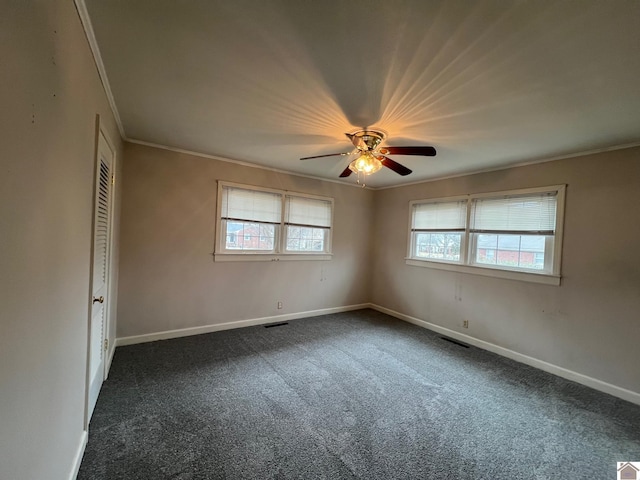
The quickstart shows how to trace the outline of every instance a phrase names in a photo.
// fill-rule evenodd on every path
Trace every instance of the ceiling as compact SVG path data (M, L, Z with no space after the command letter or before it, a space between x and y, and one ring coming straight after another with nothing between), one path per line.
M387 145L434 145L437 157L392 156L414 172L404 178L385 168L367 179L367 185L376 188L496 168L637 143L640 139L640 0L523 1L271 0L76 0L85 4L126 138L333 180L346 168L348 158L339 156L300 162L299 157L351 151L352 145L343 134L364 127L378 127L388 132ZM355 174L344 181L355 184Z

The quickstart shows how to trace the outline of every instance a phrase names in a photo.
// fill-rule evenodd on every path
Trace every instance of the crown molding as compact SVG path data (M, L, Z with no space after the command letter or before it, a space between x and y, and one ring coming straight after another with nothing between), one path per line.
M300 177L352 187L368 190L373 190L373 188L352 183L315 176L303 174L281 169L260 165L254 163L222 157L218 156L169 146L125 137L125 141L134 144L151 147L183 154L225 162L247 167L260 169L268 171Z
M555 161L613 151L626 149L640 147L640 141L621 145L617 145L573 153L535 160L529 160L512 164L469 171L438 177L430 178L402 184L380 187L372 187L373 190L383 190L410 186L461 177L478 174L494 172L532 165L540 164Z
M84 0L74 0L75 5L95 62L96 67L106 96L120 133L122 139L127 140L123 126L113 95L97 42L89 15L86 5Z

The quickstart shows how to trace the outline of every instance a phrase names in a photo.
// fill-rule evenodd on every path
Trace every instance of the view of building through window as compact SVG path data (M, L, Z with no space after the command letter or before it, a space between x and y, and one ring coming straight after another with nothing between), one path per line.
M541 270L544 268L545 240L545 236L537 235L484 234L479 234L477 238L475 259L477 263Z
M226 231L227 231L225 248L231 250L259 250L270 251L274 249L275 237L275 230L274 225L246 222L228 221L226 224Z

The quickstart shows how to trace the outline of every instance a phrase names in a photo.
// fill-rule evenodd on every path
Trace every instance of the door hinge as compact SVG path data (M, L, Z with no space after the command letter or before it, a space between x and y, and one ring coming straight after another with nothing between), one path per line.
M111 178L111 184L114 185L115 185L115 175L112 175Z
M105 339L104 342L104 349L105 351L108 350L109 343L109 339Z

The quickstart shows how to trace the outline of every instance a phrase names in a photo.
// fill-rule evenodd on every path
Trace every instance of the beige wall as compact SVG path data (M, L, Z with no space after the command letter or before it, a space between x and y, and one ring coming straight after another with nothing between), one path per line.
M632 391L640 392L640 370L638 366L638 340L640 336L640 233L637 210L640 203L640 147L475 175L377 191L375 198L375 245L372 298L376 304L477 338ZM562 284L558 287L444 271L406 265L404 259L407 253L408 204L412 200L551 185L567 184L564 245L562 264ZM464 318L470 321L469 330L461 328Z
M128 143L125 148L125 169L118 338L370 302L620 387L640 393L640 372L637 368L636 339L640 337L640 251L636 245L640 235L640 224L632 221L634 205L639 204L640 148L623 150L402 187L371 191ZM408 230L408 205L410 200L552 185L567 184L562 284L558 287L405 265ZM330 196L336 198L334 256L331 262L256 262L214 263L212 257L215 230L216 180L222 180ZM469 330L461 328L464 319L471 321ZM284 310L276 310L277 301L284 301Z
M68 479L83 439L86 377L91 237L96 113L102 115L109 136L121 153L119 135L105 96L77 13L72 0L40 1L3 2L0 18L0 86L0 130L2 137L0 144L0 218L0 416L0 478L37 480Z
M119 297L118 337L123 337L265 317L369 302L373 191L348 186L134 144L126 143L125 154ZM333 245L333 259L329 261L214 262L212 257L216 219L217 179L252 185L333 197L335 202ZM277 310L277 301L283 301L283 310Z

